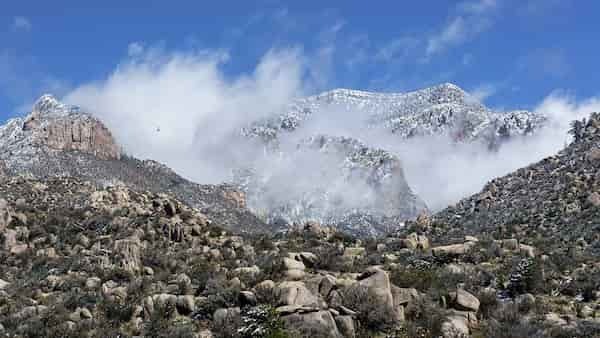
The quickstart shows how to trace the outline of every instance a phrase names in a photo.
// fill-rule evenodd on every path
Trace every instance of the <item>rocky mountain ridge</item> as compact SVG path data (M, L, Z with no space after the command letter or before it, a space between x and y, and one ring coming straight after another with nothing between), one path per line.
M34 105L31 113L24 118L15 118L0 127L0 160L7 173L15 175L27 175L42 179L53 177L75 177L92 182L98 186L124 185L139 191L153 191L157 193L168 193L199 209L206 210L223 226L236 231L268 231L272 229L247 210L244 193L233 186L228 184L204 185L193 183L181 177L168 167L152 160L140 160L124 154L107 128L98 119L76 107L63 104L50 95L44 95ZM246 229L236 228L241 223L248 225Z
M242 131L246 136L259 137L269 141L276 139L282 133L295 131L307 122L331 111L341 110L347 113L348 118L356 120L367 128L377 128L404 138L422 135L435 135L444 134L459 142L482 141L492 145L498 137L506 137L531 133L544 125L546 117L534 112L525 111L495 112L486 107L475 98L454 84L446 83L407 93L377 93L346 89L337 89L295 101L288 106L284 113L274 113L272 117L256 122Z

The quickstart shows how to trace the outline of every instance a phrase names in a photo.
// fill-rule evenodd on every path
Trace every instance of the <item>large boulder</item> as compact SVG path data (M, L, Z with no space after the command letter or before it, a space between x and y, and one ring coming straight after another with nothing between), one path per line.
M114 251L117 255L114 257L118 259L118 265L122 268L128 271L136 273L141 271L142 267L141 260L141 253L142 245L140 240L136 237L129 238L115 241L114 246Z
M302 279L305 275L305 266L300 256L296 254L290 254L289 256L282 259L282 264L284 271L285 277L289 280L298 280Z
M470 241L465 243L440 246L432 248L432 252L434 256L458 256L463 255L470 251L472 247L476 244L476 242Z
M303 282L291 281L281 282L275 289L279 305L286 306L286 305L304 307L317 307L321 306L323 302L309 290Z
M322 310L324 311L317 311L305 313L295 313L284 316L281 318L287 328L293 335L296 334L303 337L319 337L344 338L338 329L338 328L333 316L330 311Z
M413 233L410 234L404 239L402 241L403 246L410 249L415 249L428 250L430 246L429 240L427 237L413 232Z
M391 284L389 278L389 276L387 272L377 267L369 267L359 278L359 285L367 288L371 294L375 295L375 298L380 305L387 307L392 308L394 304L392 295L391 290Z
M470 293L466 291L461 289L455 290L457 291L449 292L448 296L450 305L457 310L477 312L480 306L480 302L475 296Z

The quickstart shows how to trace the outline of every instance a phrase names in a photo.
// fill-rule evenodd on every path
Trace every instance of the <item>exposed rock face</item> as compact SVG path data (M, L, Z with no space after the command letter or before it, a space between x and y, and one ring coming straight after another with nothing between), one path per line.
M110 132L100 121L88 114L80 111L76 108L67 106L60 103L53 97L49 95L43 95L35 104L30 114L23 120L20 135L13 135L20 143L27 142L35 146L68 151L78 151L93 155L101 159L119 159L121 151Z

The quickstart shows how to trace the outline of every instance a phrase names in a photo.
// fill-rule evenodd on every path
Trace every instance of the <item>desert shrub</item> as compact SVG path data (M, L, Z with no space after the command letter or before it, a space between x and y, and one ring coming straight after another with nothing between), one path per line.
M442 272L437 268L419 268L411 266L401 266L391 271L390 280L394 285L403 288L415 288L420 291L425 292L433 288L438 288L441 279L438 275Z
M544 286L545 285L540 261L528 258L524 258L514 267L509 277L509 282L508 291L513 296L525 293L536 293L545 289Z
M169 318L173 318L170 314L159 311L155 311L155 312L145 326L143 332L143 337L156 338L168 337L179 338L192 338L196 337L196 332L198 328L191 321L187 320L174 321Z
M405 314L407 321L405 328L406 330L407 337L417 337L432 338L441 336L441 326L445 319L445 314L438 304L427 297L421 297L408 305L406 309Z
M255 307L246 307L241 309L241 321L243 324L238 331L240 338L289 338L288 334L285 332L283 324L273 307L262 305Z
M124 301L114 300L103 298L99 303L99 313L108 321L116 324L117 325L120 323L127 322L132 318L134 310L134 304L129 302Z
M321 247L316 248L314 253L319 257L316 268L331 271L341 271L343 267L343 260L342 258L343 252L337 248L337 246L326 245Z
M349 234L344 232L338 231L337 231L332 234L328 240L331 243L342 243L346 246L351 246L355 244L356 242L356 238Z

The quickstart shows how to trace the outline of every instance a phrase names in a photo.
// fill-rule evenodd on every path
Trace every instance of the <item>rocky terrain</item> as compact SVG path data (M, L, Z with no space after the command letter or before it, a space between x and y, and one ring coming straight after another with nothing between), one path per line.
M365 236L380 235L395 228L397 224L427 212L425 204L412 190L403 173L401 155L388 153L360 140L349 139L359 137L361 129L398 139L397 143L412 137L446 136L454 143L479 142L485 144L492 152L510 138L532 134L545 125L546 117L529 111L494 112L480 103L473 97L452 83L437 86L407 93L374 93L342 89L338 89L298 100L290 104L284 113L276 113L241 130L244 136L262 141L266 149L277 156L283 156L296 163L309 163L314 165L291 169L285 168L274 174L262 169L251 168L235 179L249 195L249 207L268 222L284 225L312 220L337 227L354 235ZM269 192L278 189L271 176L276 178L285 174L305 183L301 188L298 184L288 195L277 194L275 203ZM315 125L336 125L335 118L347 120L341 125L352 125L355 130L345 131L335 127L322 131L312 131ZM369 196L385 196L379 201L371 201ZM356 196L364 196L357 207ZM364 187L359 193L352 190L358 186ZM309 135L297 141L298 135ZM283 146L293 142L297 147ZM311 149L315 156L307 156ZM315 139L321 143L315 147ZM336 182L330 185L321 182Z
M600 337L600 238L598 229L600 204L600 114L592 114L588 120L574 122L571 132L575 140L558 154L489 182L483 190L434 215L425 215L425 205L409 190L399 160L385 151L372 149L355 139L322 135L306 138L297 149L299 160L304 152L321 154L342 176L326 177L327 187L343 187L295 196L292 182L278 182L289 198L278 201L279 192L250 186L260 176L250 173L238 182L248 194L229 185L199 185L183 179L168 168L153 161L141 161L123 154L107 129L96 118L46 96L36 103L29 117L12 120L0 129L0 337L264 337L269 338L458 337ZM347 182L360 189L363 181L374 194L357 202L355 213L349 204L340 204ZM259 218L246 209L247 203L260 203L256 190L269 197ZM345 223L358 225L347 229L329 218L353 217ZM416 219L404 223L397 210ZM282 218L288 231L276 231ZM261 187L277 188L274 180ZM319 217L302 217L307 210ZM304 204L306 209L293 209L296 204Z
M232 218L243 213L243 199L234 191L202 194L201 186L175 180L179 177L153 162L144 162L126 157L99 159L94 146L21 143L33 148L41 148L46 157L30 157L31 162L6 157L0 175L0 335L8 337L314 337L598 337L600 333L600 262L598 258L597 203L597 151L600 145L600 115L594 113L589 120L573 123L574 142L557 155L489 183L482 192L432 216L421 215L391 235L374 239L359 239L315 222L304 222L286 233L236 234L225 229L249 226L256 218ZM67 166L68 161L81 165L81 174ZM49 165L53 173L31 163ZM16 149L12 143L13 156L23 156ZM143 183L147 177L160 183ZM320 146L328 140L315 140Z
M312 222L284 235L236 236L218 227L210 217L165 194L135 191L123 186L97 187L92 183L69 177L38 179L19 176L4 176L0 189L0 336L16 337L386 337L595 337L600 331L599 277L600 273L597 256L582 257L566 270L546 248L522 244L530 237L465 236L458 244L447 244L448 239L433 240L416 232L363 242ZM408 231L427 229L428 218L422 217Z
M270 231L270 227L256 217L246 209L244 193L232 185L202 185L191 182L181 177L169 168L153 160L139 160L124 154L106 127L94 117L76 107L64 105L51 96L45 95L38 100L27 117L11 119L0 128L0 158L6 171L14 174L29 175L39 178L60 177L76 177L92 182L97 186L125 185L135 190L168 193L204 211L226 228L242 231L237 225L243 224L253 231Z

